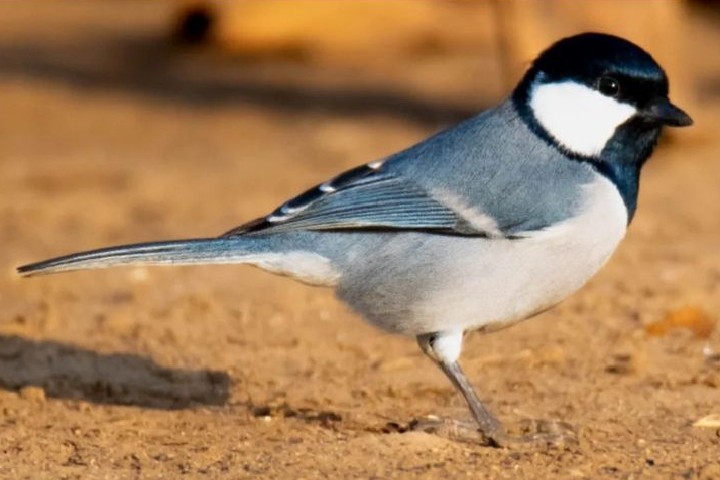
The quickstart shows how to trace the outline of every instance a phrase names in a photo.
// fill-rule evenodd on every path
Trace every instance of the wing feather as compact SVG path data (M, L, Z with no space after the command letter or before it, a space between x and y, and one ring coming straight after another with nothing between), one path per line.
M276 233L297 230L333 230L366 229L412 230L434 231L448 234L484 236L488 233L471 226L461 215L431 195L421 187L408 180L381 169L382 163L377 162L352 169L291 199L267 216L253 221L227 232L224 236L232 236L256 233Z

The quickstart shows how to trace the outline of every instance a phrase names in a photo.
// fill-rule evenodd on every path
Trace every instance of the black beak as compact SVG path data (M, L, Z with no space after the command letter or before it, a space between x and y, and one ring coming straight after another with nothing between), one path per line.
M667 97L658 97L643 111L643 116L653 122L663 125L674 127L683 127L692 125L693 121L691 117L682 110L671 103Z

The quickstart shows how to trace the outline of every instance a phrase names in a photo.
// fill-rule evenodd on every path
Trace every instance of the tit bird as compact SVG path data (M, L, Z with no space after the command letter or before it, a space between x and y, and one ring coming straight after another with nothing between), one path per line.
M333 287L339 298L370 323L386 331L412 336L462 394L482 435L498 446L506 443L509 437L501 423L482 404L458 363L465 331L494 331L541 313L581 288L606 262L621 241L636 210L640 170L652 152L664 126L690 126L692 119L668 99L668 79L663 69L645 50L627 40L606 34L585 33L559 40L538 56L509 97L499 105L389 157L350 169L288 200L274 211L217 237L119 246L68 255L20 267L17 271L24 276L125 265L250 264L312 284Z

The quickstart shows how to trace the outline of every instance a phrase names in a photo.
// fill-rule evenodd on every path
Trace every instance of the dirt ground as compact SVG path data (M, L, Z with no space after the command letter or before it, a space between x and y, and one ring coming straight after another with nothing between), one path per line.
M343 169L391 153L493 102L497 76L487 52L438 53L388 65L383 69L323 69L303 63L230 61L220 56L171 48L163 39L169 4L151 2L67 3L59 10L52 3L0 4L0 478L113 478L720 478L720 430L691 426L697 419L720 412L720 362L702 349L720 351L720 336L715 329L706 340L682 328L651 336L645 330L684 306L713 320L720 318L720 122L720 55L713 27L697 19L695 55L701 68L703 120L696 132L681 131L658 151L644 174L639 210L627 238L608 266L583 290L553 310L519 326L491 335L469 335L463 357L464 367L485 400L511 426L527 418L563 419L579 430L579 445L539 450L492 449L404 429L412 420L428 416L467 418L464 404L439 371L419 352L413 340L383 334L366 325L337 302L330 291L309 287L247 267L225 266L95 271L25 280L13 274L18 264L76 250L136 241L215 235L273 208L286 197Z

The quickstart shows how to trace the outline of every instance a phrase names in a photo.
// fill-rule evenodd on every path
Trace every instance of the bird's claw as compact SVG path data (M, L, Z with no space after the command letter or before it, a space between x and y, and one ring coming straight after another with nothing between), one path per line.
M577 432L570 424L560 421L529 419L519 422L518 427L519 434L509 434L503 430L486 433L480 430L475 422L451 419L444 419L433 416L413 420L408 426L408 430L426 432L456 441L477 444L490 447L514 449L532 449L565 448L578 444Z
M519 433L516 435L505 434L505 437L498 439L500 446L508 448L533 448L537 449L552 448L565 448L579 444L578 436L574 427L570 424L566 422L554 420L530 419L525 419L519 422L518 427Z

